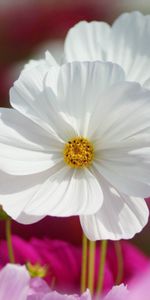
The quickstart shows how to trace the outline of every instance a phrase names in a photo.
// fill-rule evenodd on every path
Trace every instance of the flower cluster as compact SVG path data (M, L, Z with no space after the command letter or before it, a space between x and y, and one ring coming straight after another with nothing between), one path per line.
M67 242L55 240L31 238L28 242L17 236L13 236L12 238L15 260L16 264L25 264L29 265L28 269L30 269L30 274L36 276L44 277L48 285L63 293L75 293L80 291L81 256L82 256L81 246L75 246ZM146 270L149 264L149 259L145 256L133 246L124 241L121 244L123 264L122 276L121 281L129 285L133 278L143 271ZM118 267L117 254L115 250L115 247L112 242L109 242L108 247L105 268L103 290L104 292L108 292L116 283L117 279ZM2 240L0 244L0 268L4 267L9 261L6 241ZM99 248L97 244L96 251L96 264L94 285L96 286L98 279L99 253ZM45 272L44 276L43 273L42 268Z
M52 291L46 283L45 281L39 278L31 278L28 272L24 266L7 264L0 272L0 299L3 300L3 299L8 300L10 299L15 300L64 300L92 300L89 289L80 296L76 294L69 295L65 294L61 294L55 291ZM98 300L124 300L128 298L130 300L141 300L142 298L145 300L149 300L150 295L149 290L149 279L150 273L149 268L144 276L143 274L142 279L135 278L136 280L130 289L126 289L128 288L122 284L122 285L114 287L112 289L107 295L99 297Z
M94 258L95 244L91 241L102 240L116 240L132 238L136 233L141 231L148 221L149 210L144 199L150 195L150 79L149 71L150 63L147 41L150 37L150 16L143 16L140 12L125 13L117 19L111 27L103 22L81 22L73 27L68 33L65 43L62 64L58 64L48 50L44 58L38 61L31 60L25 67L10 91L10 109L0 108L0 204L9 216L22 224L31 224L40 220L47 216L67 217L72 216L79 216L82 228L89 241L89 281L90 291L85 289L86 270L82 288L85 292L80 295L63 295L51 289L43 279L39 278L46 275L47 269L42 268L38 261L35 267L29 261L26 267L8 265L0 271L0 299L25 300L31 300L70 299L91 300L93 296L94 277L90 276L90 272L94 275L95 262ZM106 295L99 296L101 300L123 300L127 297L131 300L141 299L144 285L140 283L141 288L126 288L123 284ZM100 276L105 270L104 266L107 242L103 242L101 250L101 259ZM85 237L83 245L83 264L86 269L87 249L87 241ZM103 282L99 279L97 293L100 292ZM8 246L10 247L11 241L7 226ZM52 259L54 264L56 252ZM147 279L143 279L147 287ZM12 288L8 289L9 281ZM145 293L145 300L149 299Z
M74 299L81 300L91 300L90 294L88 291L86 292L80 297L76 295L69 296L57 293L56 291L52 291L46 283L45 281L37 277L32 279L29 274L25 266L7 264L0 272L0 299L3 300L10 300L8 299L17 300L50 300L65 299L76 300Z
M44 60L29 63L23 71L10 92L10 102L13 109L0 109L0 125L1 135L0 139L1 197L0 201L7 213L13 218L23 223L32 223L41 219L46 215L55 216L65 216L80 215L82 228L90 240L130 238L144 227L148 219L148 209L143 199L141 199L150 195L149 172L150 146L150 122L149 118L150 110L150 91L144 87L148 87L149 78L148 69L149 62L147 42L149 18L135 12L136 13L122 15L110 28L107 24L99 22L86 23L82 22L76 25L69 33L66 40L64 57L65 61L62 65L58 65L48 51ZM146 27L146 35L142 34ZM139 35L139 26L142 30Z

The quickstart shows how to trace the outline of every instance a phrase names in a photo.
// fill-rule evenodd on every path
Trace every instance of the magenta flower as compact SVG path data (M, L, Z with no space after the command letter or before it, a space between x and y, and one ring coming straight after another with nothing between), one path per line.
M79 291L80 283L80 278L81 256L81 249L63 241L51 240L45 239L41 240L33 238L28 242L14 235L13 240L13 244L16 262L20 264L25 264L29 261L33 264L39 263L42 266L48 266L46 280L50 286L53 285L58 290L62 292L66 292L70 293ZM0 250L1 263L3 267L9 261L8 257L7 246L5 241L1 241Z
M126 284L128 284L132 279L133 278L139 274L144 270L145 270L150 262L149 258L148 258L137 248L130 243L125 241L121 241L120 245L121 245L123 260L123 276L122 281ZM117 260L115 250L114 243L109 243L109 244L107 256L107 261L109 265L109 269L110 269L113 275L114 283L115 285L115 279L117 276L117 268L118 270L117 264Z
M31 278L25 266L7 264L0 272L0 300L61 300L92 300L90 293L88 290L80 296L76 294L70 295L65 294L61 294L56 291L52 291L46 283L45 281L39 278ZM150 298L150 292L149 288L150 280L150 267L142 276L136 277L132 283L128 288L122 284L119 286L114 286L110 292L104 297L99 297L99 300L142 300L140 299L149 300Z
M24 264L29 261L33 264L39 263L42 266L48 266L47 275L44 279L48 282L49 285L54 287L58 291L64 293L78 293L80 289L81 260L81 247L78 247L71 244L63 241L51 240L45 239L41 240L33 238L29 241L25 241L17 236L13 236L13 243L16 262L20 264ZM146 268L149 263L149 259L144 256L140 251L130 244L126 242L122 242L121 245L122 249L124 266L123 269L123 275L122 282L128 284L134 276L135 277L139 273ZM114 245L113 243L109 243L105 268L104 291L107 292L111 289L116 282L117 274L117 260ZM1 241L0 248L0 255L1 259L0 263L2 267L9 261L8 259L7 246L5 241ZM97 247L96 258L96 267L95 286L96 286L98 275L99 253L99 247Z

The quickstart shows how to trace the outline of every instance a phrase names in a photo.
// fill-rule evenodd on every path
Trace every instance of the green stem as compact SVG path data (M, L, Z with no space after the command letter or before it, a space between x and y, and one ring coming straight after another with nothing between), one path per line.
M81 293L83 293L86 289L86 284L87 268L87 248L88 242L86 237L84 233L83 232L82 245L82 255L81 270Z
M114 243L116 254L117 259L117 263L118 269L117 276L115 284L118 285L122 282L123 276L123 268L124 270L123 258L121 245L119 241L117 241Z
M13 250L12 242L11 231L11 220L9 217L6 221L6 238L8 250L9 259L10 263L15 263L14 255Z
M93 295L94 289L94 283L95 267L95 254L96 242L90 241L89 242L89 259L88 274L88 287L91 293L91 295Z
M101 256L99 268L98 282L97 287L96 293L99 294L101 293L103 288L104 278L105 262L106 258L107 246L107 240L103 240L101 243Z

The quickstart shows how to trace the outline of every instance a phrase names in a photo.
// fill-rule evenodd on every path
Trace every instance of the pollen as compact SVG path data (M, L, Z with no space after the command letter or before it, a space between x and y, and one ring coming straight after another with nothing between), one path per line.
M80 168L87 167L92 163L94 154L94 148L92 143L87 139L83 137L75 137L67 142L65 145L64 150L64 160L70 167L75 168Z

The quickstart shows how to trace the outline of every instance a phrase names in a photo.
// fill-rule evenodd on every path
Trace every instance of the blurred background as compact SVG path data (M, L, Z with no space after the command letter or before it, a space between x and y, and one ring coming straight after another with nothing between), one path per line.
M111 24L122 12L135 10L139 10L145 14L150 13L150 0L64 0L0 0L0 106L9 107L9 90L13 83L17 78L24 64L31 58L41 57L46 49L49 49L59 62L63 46L64 39L69 28L81 20L102 20ZM78 218L66 218L61 219L48 217L36 224L24 226L13 221L13 233L20 235L27 239L33 234L39 237L48 236L52 238L58 238L70 241L75 244L81 244L81 230ZM144 230L131 241L140 247L146 254L150 255L150 236L149 232L150 226L149 223ZM4 230L0 230L0 238L4 237Z

